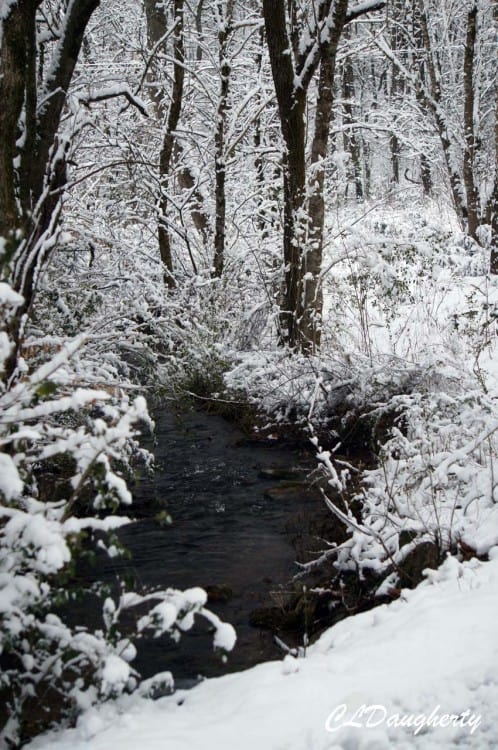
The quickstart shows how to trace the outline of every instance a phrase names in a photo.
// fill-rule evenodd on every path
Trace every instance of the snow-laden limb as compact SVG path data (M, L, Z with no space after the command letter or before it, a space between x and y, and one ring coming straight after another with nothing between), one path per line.
M147 104L139 97L135 95L127 84L116 84L118 85L109 86L93 91L87 95L78 95L77 99L83 104L89 105L92 102L98 102L105 101L109 99L123 96L129 103L137 108L143 115L148 117Z
M74 548L81 533L109 532L125 522L123 517L98 518L91 514L79 519L72 515L82 489L95 488L96 501L100 498L102 503L131 501L124 481L114 468L115 459L126 462L135 444L136 424L147 417L145 401L140 396L132 403L123 393L119 399L112 399L107 391L74 387L71 358L85 344L82 336L70 343L59 342L58 350L52 357L32 370L26 362L23 377L16 382L0 385L0 653L8 657L0 677L0 683L8 721L0 730L2 740L16 742L24 706L42 690L50 689L61 695L61 705L66 702L81 673L91 666L95 672L111 646L104 632L92 634L69 628L51 610L65 594L57 579L73 559ZM65 462L68 482L66 494L56 499L47 494L39 484L40 468L54 457ZM2 283L2 302L15 307L19 302L15 293ZM10 355L10 343L1 350L4 359Z

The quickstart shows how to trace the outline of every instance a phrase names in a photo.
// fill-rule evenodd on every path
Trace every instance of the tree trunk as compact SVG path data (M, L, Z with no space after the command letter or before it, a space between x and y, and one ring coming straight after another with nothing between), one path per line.
M323 302L321 275L323 252L323 236L325 213L324 183L325 179L325 165L327 156L334 95L334 82L337 48L345 23L348 0L337 0L332 18L332 29L329 41L321 59L319 77L314 133L311 150L311 162L312 182L308 209L309 221L309 242L303 257L302 291L303 305L302 319L300 323L300 336L303 351L313 353L319 348L321 340L321 325Z
M282 338L292 348L308 354L319 346L321 311L320 271L323 241L324 201L324 160L327 156L328 132L330 124L336 49L345 24L372 10L378 10L384 6L383 0L370 4L361 3L348 14L348 0L320 0L314 8L313 16L303 20L297 5L293 0L288 1L289 25L286 16L286 0L262 0L267 43L278 105L280 123L285 146L284 177L284 246L285 284L280 318ZM308 88L319 65L320 75L314 138L312 149L313 184L310 202L306 202L306 131L305 116Z
M265 173L263 157L261 153L262 141L262 137L261 114L258 114L254 124L254 134L253 138L256 155L254 164L256 172L256 176L258 187L258 199L259 205L257 219L257 224L262 238L268 237L268 220L264 206L265 182ZM258 81L261 77L263 62L264 28L261 26L259 34L259 48L256 54L255 61ZM258 97L257 107L259 112L262 96Z
M300 299L300 279L302 275L301 257L304 249L305 233L305 195L306 175L305 152L306 136L305 123L306 89L302 87L295 87L294 69L290 52L290 45L287 33L284 0L263 0L266 35L276 93L282 132L285 144L283 180L284 184L284 231L283 244L285 283L280 317L282 339L293 348L300 347L299 327L298 322L302 316L302 299Z
M489 215L489 222L491 230L491 239L490 244L491 248L490 263L490 273L494 275L498 275L498 84L495 84L495 109L494 148L495 154L494 177L494 182L493 189L488 204L486 213ZM494 18L498 23L498 5L494 10Z
M17 198L18 175L14 169L14 163L18 153L18 148L16 143L18 126L25 99L25 92L28 86L27 75L27 62L32 43L32 37L37 3L24 1L14 5L7 16L1 22L2 41L0 49L0 97L2 104L0 108L0 236L9 243L14 241L14 235L26 218L27 210L22 211L25 216L21 215L18 209ZM22 193L25 200L26 188ZM5 262L5 257L0 260Z
M228 44L231 30L234 0L228 0L225 13L222 2L218 2L218 19L219 29L218 33L220 80L220 92L217 113L217 123L215 135L215 197L216 211L215 226L213 276L218 278L222 276L225 260L226 205L226 164L225 131L228 108L229 104L228 100L231 68L228 58Z
M477 232L479 224L479 197L474 178L475 131L474 124L474 75L477 32L477 7L475 3L468 13L467 24L467 32L464 56L464 137L465 143L463 155L463 176L466 194L467 206L467 232L473 239L477 239Z
M63 16L49 74L41 90L37 75L36 11L42 0L19 0L3 12L0 22L1 43L0 56L0 218L0 236L6 242L0 256L0 272L25 299L8 322L9 334L15 344L3 374L4 380L9 380L14 374L22 341L24 321L32 303L38 278L53 247L61 208L61 197L67 181L66 172L68 140L58 141L58 133L64 106L88 22L99 4L99 0L75 0L67 5Z
M399 185L400 179L400 142L396 131L398 118L397 115L398 97L400 93L401 83L399 73L396 65L393 62L390 67L390 87L387 86L389 99L392 108L391 125L391 130L389 138L389 145L391 157L392 173L392 179L395 185ZM400 47L399 30L399 24L403 16L403 9L400 9L398 0L392 1L392 17L390 27L391 47L397 55Z
M176 132L181 112L183 96L184 78L184 0L174 0L174 20L175 26L173 46L173 88L170 102L159 160L159 174L161 185L161 190L158 207L159 211L158 220L158 240L160 256L164 269L164 282L170 288L174 288L176 284L174 274L171 237L168 221L168 194L171 169L176 138ZM158 0L145 0L145 7L149 42L151 46L159 44L166 34L167 30L166 16L163 6L159 4ZM159 113L163 108L163 101L159 92L155 92Z
M431 196L433 184L430 163L426 155L423 152L420 156L420 172L424 195Z
M490 273L494 275L498 275L498 177L496 177L492 196L490 201L491 213L491 219L490 223L491 231L491 240L490 244L491 248L490 265Z

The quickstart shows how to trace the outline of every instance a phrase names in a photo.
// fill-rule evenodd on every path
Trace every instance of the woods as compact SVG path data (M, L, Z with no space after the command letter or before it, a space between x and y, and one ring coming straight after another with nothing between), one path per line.
M138 437L152 427L146 403L193 401L242 418L258 436L295 430L312 445L332 494L325 502L348 538L332 549L338 577L377 575L382 597L403 581L403 561L418 544L433 543L438 562L448 553L486 555L493 542L484 540L483 519L494 529L496 434L495 368L498 258L498 4L493 0L192 0L0 0L0 741L17 748L54 724L73 721L92 705L128 692L154 693L131 664L142 632L182 634L199 614L211 625L215 647L227 653L236 645L233 629L211 610L201 589L101 592L102 629L66 623L60 608L77 597L70 583L81 557L91 556L95 546L119 553L118 529L127 523L134 474L152 461ZM333 457L339 448L368 458L359 470ZM127 635L120 622L138 607L134 635ZM349 506L351 476L362 489ZM46 695L47 710L29 717Z
M2 96L7 104L2 113L2 235L8 239L18 227L25 238L20 248L9 238L13 286L25 299L23 314L33 295L36 277L59 223L58 215L78 127L88 128L77 105L127 96L120 118L126 120L133 105L146 112L135 97L148 94L159 133L155 154L139 142L126 158L130 178L148 192L152 187L144 171L157 159L157 187L147 200L156 217L159 249L167 287L176 285L174 265L184 266L186 253L195 274L211 255L215 278L222 276L230 236L226 223L235 207L227 204L228 170L248 157L252 130L263 115L267 122L278 113L280 133L266 134L274 141L258 146L259 179L270 171L282 138L282 275L279 324L281 341L304 352L318 352L321 334L323 230L327 202L326 165L339 145L329 142L331 128L342 119L359 200L365 192L359 174L358 140L379 126L354 121L352 100L370 98L377 118L376 76L386 105L415 110L427 134L434 130L420 149L420 177L429 192L432 182L430 171L445 170L456 214L472 240L483 241L478 227L489 227L491 248L496 246L496 134L496 95L494 50L489 31L496 9L492 4L472 4L450 15L442 8L414 0L408 10L381 2L300 4L264 3L258 20L258 9L235 3L216 5L211 12L201 6L190 18L182 3L163 7L147 1L130 61L136 67L138 51L146 66L131 86L115 79L108 90L73 97L72 114L65 108L84 33L99 3L76 3L64 17L64 33L50 25L42 3L15 3L2 22ZM390 113L390 123L382 126L390 141L394 184L400 182L400 160L406 135L398 131L404 115ZM246 87L254 70L246 54L261 58L260 46L265 46L265 75L251 92ZM346 46L342 89L337 87L336 62L340 42ZM373 82L356 77L369 45ZM197 144L192 135L212 119L212 159L206 131ZM98 87L81 60L78 85ZM250 111L264 88L273 90L255 116ZM344 98L344 112L339 114L333 100L340 92ZM60 12L50 5L55 24L60 22ZM198 231L193 241L190 237L190 221ZM66 132L60 132L61 118L65 120ZM431 167L425 150L433 151ZM253 199L240 196L246 207ZM152 130L144 121L141 132ZM492 252L491 271L497 260ZM361 53L355 63L355 46ZM68 132L68 116L74 119Z

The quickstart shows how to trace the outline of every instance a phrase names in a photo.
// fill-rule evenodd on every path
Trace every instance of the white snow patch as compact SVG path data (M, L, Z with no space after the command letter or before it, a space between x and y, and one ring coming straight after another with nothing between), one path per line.
M7 501L9 501L21 494L23 489L23 483L20 477L16 466L12 458L8 455L4 453L0 453L0 493L3 494Z
M138 697L124 697L81 716L77 728L40 737L29 746L33 750L104 750L116 746L123 750L145 747L149 750L234 750L281 750L345 750L358 749L434 750L444 748L489 748L498 746L496 707L498 700L498 640L495 633L498 608L498 554L491 553L492 561L484 563L475 560L462 564L451 558L414 591L405 591L399 600L344 620L326 632L303 658L263 664L244 672L206 681L190 691L181 691L152 703ZM343 705L349 715L365 706L384 706L387 718L375 728L346 726L336 730ZM432 717L432 724L416 731L416 726L399 726L401 717L411 715ZM457 716L458 721L444 719L444 714ZM124 667L119 666L118 677L124 678ZM366 712L356 720L365 724Z
M19 307L23 302L23 297L13 290L10 285L4 282L0 282L0 305L15 308Z

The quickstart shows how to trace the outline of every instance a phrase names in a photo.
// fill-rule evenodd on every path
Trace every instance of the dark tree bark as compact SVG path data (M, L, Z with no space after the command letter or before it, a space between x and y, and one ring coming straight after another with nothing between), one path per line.
M295 86L295 73L291 53L291 42L288 36L284 0L263 0L266 33L283 137L285 143L284 166L284 248L285 286L281 308L281 321L283 339L293 348L302 345L298 322L302 316L302 301L299 296L300 280L302 273L301 255L303 251L305 228L303 221L304 211L306 175L305 150L306 136L304 116L305 112L307 86Z
M204 200L191 169L182 163L183 148L175 133L181 114L185 73L184 64L184 0L175 3L173 23L176 24L173 39L173 89L169 105L165 96L162 83L164 71L153 59L150 68L152 98L158 120L165 124L159 166L162 189L159 202L158 241L161 259L165 268L164 281L169 288L176 286L173 271L172 244L167 216L168 206L168 189L174 165L176 178L181 189L189 192L190 198L188 206L192 221L202 240L206 246L210 235L209 221L204 208ZM164 50L168 33L167 17L163 5L155 0L144 0L149 48L154 54L154 58L160 57ZM199 23L203 4L200 0L197 10ZM193 267L196 273L196 262L191 258Z
M176 137L176 131L180 117L182 105L185 73L184 68L184 0L174 0L173 11L174 32L173 39L173 87L168 111L159 160L159 171L161 186L161 192L159 200L158 233L158 240L160 255L164 269L164 282L170 288L174 288L176 284L174 274L171 236L168 223L168 191ZM149 44L155 46L160 45L167 35L167 24L164 6L155 0L145 0L145 8L147 21ZM159 111L163 112L164 104L160 92L155 92L155 97Z
M171 288L175 286L171 240L171 236L168 225L168 185L176 136L175 132L177 128L180 116L182 104L184 83L184 65L183 15L184 5L183 0L174 0L174 21L176 25L174 36L174 78L171 99L159 162L161 182L164 182L159 205L160 214L158 228L158 235L160 255L164 266L164 279L167 286Z
M495 141L494 145L495 149L495 172L493 189L491 193L487 208L487 215L486 219L491 227L491 238L490 273L494 275L498 275L498 83L495 86ZM495 11L495 19L498 23L498 5Z
M312 34L307 34L309 41L304 41L295 2L290 0L286 17L286 0L262 0L267 41L278 106L280 123L285 146L284 163L284 234L283 249L285 273L285 285L281 307L281 333L283 341L293 348L305 353L313 352L320 344L321 297L319 282L323 238L323 159L327 155L328 139L333 92L332 87L337 45L346 22L351 21L369 11L383 7L384 2L363 3L348 11L348 0L322 0L318 5L316 15L312 22ZM305 116L308 88L320 65L320 73L316 120L312 153L314 186L309 204L306 199L307 178L306 159L306 129ZM311 241L306 240L309 232Z
M217 112L217 122L215 136L215 198L216 210L214 248L213 275L218 278L222 276L225 260L226 205L226 158L225 135L226 123L229 105L228 101L231 69L230 63L228 59L228 45L232 30L234 0L228 0L225 11L223 7L223 2L217 2L217 11L219 27L218 32L218 45L220 80L220 91Z
M474 161L476 141L474 125L474 108L475 104L474 89L474 75L477 34L477 6L475 3L469 11L467 19L467 31L464 56L464 129L463 178L466 192L467 212L467 232L473 239L477 239L477 232L479 224L479 197L474 178Z
M51 239L56 233L61 205L61 197L66 181L66 144L57 140L64 106L88 22L99 4L99 0L76 0L64 7L59 34L49 73L43 86L38 77L38 56L36 42L36 12L42 0L19 0L5 12L1 21L0 80L0 236L5 241L0 257L0 270L25 300L9 320L9 332L15 345L2 377L10 379L15 370L23 333L22 322L32 303L38 276L44 266L52 246Z
M28 0L13 7L2 23L2 44L0 50L0 94L2 105L0 109L0 236L7 240L19 229L24 217L17 209L17 189L19 181L26 185L26 179L18 175L14 168L14 161L18 153L18 148L16 144L19 123L25 99L26 88L32 88L32 82L27 80L28 59L31 54L36 10L39 3ZM27 208L26 186L21 192ZM29 117L29 126L33 129L32 116ZM34 134L30 133L29 141L32 145Z
M433 186L432 174L429 160L423 152L420 156L420 175L423 188L424 195L428 196L431 195Z
M262 237L266 237L268 233L266 212L263 206L263 202L265 178L264 160L261 154L262 140L262 135L261 116L258 114L254 124L254 145L256 153L255 161L256 177L258 184L258 193L259 207L257 219L258 226ZM263 63L264 28L262 26L259 33L259 48L255 58L255 62L258 79L260 79Z
M402 92L402 81L397 66L391 62L390 71L390 84L388 94L391 105L393 109L391 119L391 132L389 138L389 144L391 156L392 172L392 178L394 183L398 185L400 181L400 142L397 131L398 125L398 118L396 113L398 101ZM402 46L400 37L399 26L402 22L404 13L404 9L400 6L399 0L393 0L391 6L390 40L393 51L397 54Z
M199 0L195 16L195 22L197 37L196 58L197 62L201 62L203 58L203 51L202 44L203 36L202 17L204 0Z

